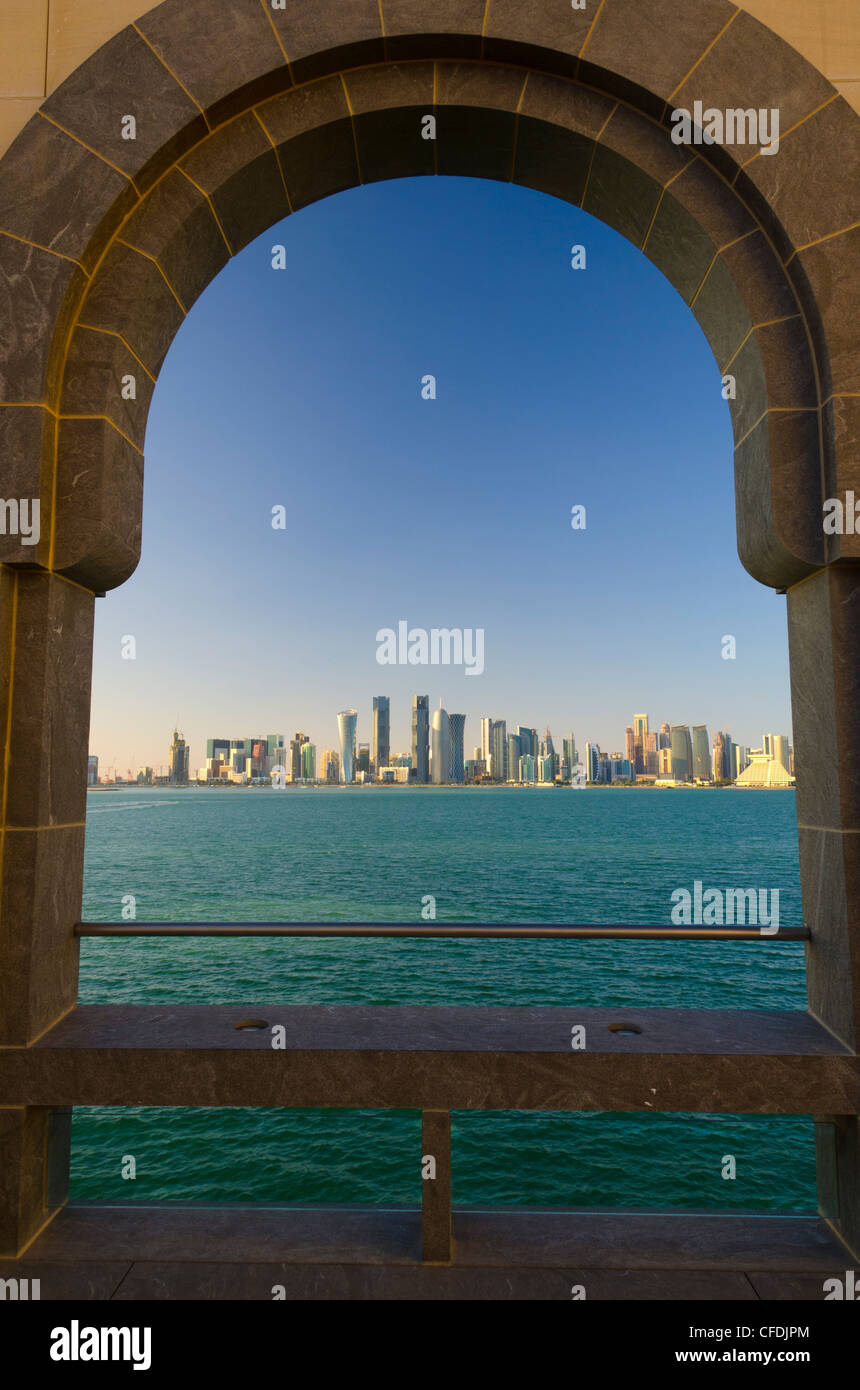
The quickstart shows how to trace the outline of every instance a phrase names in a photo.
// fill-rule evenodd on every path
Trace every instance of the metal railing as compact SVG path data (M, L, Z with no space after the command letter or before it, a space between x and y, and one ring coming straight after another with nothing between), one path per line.
M728 926L722 927L616 925L562 925L449 923L444 925L417 925L413 923L335 923L257 922L229 923L200 921L177 923L151 922L78 922L74 933L80 937L144 938L149 937L235 937L406 938L428 940L449 938L690 940L727 941L809 941L811 932L807 926L751 927Z

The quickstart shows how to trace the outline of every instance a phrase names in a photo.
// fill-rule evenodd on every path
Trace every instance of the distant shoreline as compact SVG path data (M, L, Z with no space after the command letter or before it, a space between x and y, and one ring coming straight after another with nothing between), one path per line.
M630 784L626 783L592 784L576 787L566 784L536 783L448 783L444 784L422 783L413 784L376 782L343 784L317 783L287 783L277 788L267 785L253 785L237 783L192 783L185 784L145 784L125 783L87 786L87 792L144 791L180 791L184 792L208 790L257 792L288 791L295 793L312 791L321 792L365 791L432 792L455 790L459 792L484 791L560 790L565 791L674 791L681 790L710 791L740 790L749 791L796 791L796 786L747 786L738 787L734 784L697 784L657 785L652 783Z

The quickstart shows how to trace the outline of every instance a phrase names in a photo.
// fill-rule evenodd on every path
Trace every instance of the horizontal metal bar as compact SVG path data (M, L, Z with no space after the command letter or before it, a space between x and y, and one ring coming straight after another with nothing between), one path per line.
M751 927L708 927L577 925L552 926L528 924L495 925L454 923L437 925L351 923L337 924L273 922L220 923L212 922L161 923L155 922L115 923L81 922L76 924L75 934L80 937L234 937L407 938L428 940L449 938L570 939L805 941L811 938L806 926L782 926L775 930Z

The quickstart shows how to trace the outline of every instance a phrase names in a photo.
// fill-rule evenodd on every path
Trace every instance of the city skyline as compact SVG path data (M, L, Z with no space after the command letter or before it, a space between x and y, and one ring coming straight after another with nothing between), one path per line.
M760 745L735 741L728 729L714 729L712 738L707 725L670 724L667 720L651 730L649 713L637 713L621 739L611 740L607 748L594 739L578 740L572 729L563 735L559 753L548 724L542 737L537 727L511 723L488 715L479 718L476 743L465 736L475 732L462 712L446 712L441 701L431 715L428 695L412 696L412 744L399 750L389 740L390 696L373 696L369 721L372 732L370 741L359 741L360 713L354 707L336 714L337 748L328 749L300 730L289 741L283 733L231 738L222 736L207 738L205 764L190 760L191 746L175 728L166 763L141 764L125 769L125 779L116 766L106 767L95 753L89 756L88 781L135 780L149 782L167 775L169 782L218 780L243 774L246 780L353 782L384 779L381 772L409 767L408 777L389 777L421 784L470 782L486 777L495 781L567 781L580 772L588 782L619 780L733 781L750 765L752 754L780 763L787 774L794 774L794 752L789 734L762 733Z
M362 187L305 208L239 253L196 302L174 340L155 390L145 438L143 558L128 582L96 603L91 744L109 764L163 763L164 729L178 720L195 749L216 729L242 728L250 711L263 729L321 729L318 711L356 706L363 715L383 679L392 703L390 738L400 748L411 742L410 701L416 687L473 723L492 705L532 725L562 729L575 717L605 747L627 723L630 690L653 710L693 710L710 728L730 722L736 739L751 743L765 724L790 725L785 601L751 580L737 560L731 426L718 370L694 317L649 260L595 218L530 190L442 177ZM483 671L378 664L377 633L406 619L417 627L483 632ZM575 273L567 253L573 241L588 245L588 269ZM287 247L287 272L273 272L268 248L277 240ZM429 371L437 378L435 399L422 399L420 381ZM571 507L586 507L586 528L572 530ZM733 659L723 656L724 636L737 640ZM272 528L275 506L284 507L284 529Z

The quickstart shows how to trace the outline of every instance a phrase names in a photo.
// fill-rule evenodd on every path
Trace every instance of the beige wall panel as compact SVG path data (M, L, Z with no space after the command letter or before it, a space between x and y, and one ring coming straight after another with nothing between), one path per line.
M0 157L7 150L17 135L39 108L42 97L26 99L0 99Z
M45 95L45 50L48 16L48 0L0 0L0 95L18 98L41 97Z
M801 52L808 60L833 81L849 78L860 78L860 8L856 0L745 0L743 7Z

